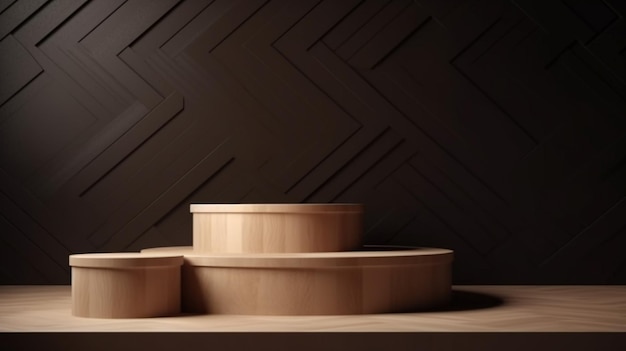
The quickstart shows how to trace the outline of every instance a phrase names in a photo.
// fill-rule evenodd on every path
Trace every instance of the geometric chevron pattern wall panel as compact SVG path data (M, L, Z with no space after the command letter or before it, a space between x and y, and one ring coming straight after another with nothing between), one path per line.
M365 243L434 246L455 250L454 283L547 284L626 284L626 2L619 0L487 0L471 1L459 0L127 0L0 0L0 284L69 284L68 254L81 252L132 251L151 246L191 245L190 203L302 203L357 202L365 204Z

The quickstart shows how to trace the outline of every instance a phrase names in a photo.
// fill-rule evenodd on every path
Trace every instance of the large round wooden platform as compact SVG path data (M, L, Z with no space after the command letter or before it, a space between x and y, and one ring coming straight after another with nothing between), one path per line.
M360 314L422 310L440 306L448 301L450 295L452 251L443 249L419 248L369 247L359 251L311 253L257 254L200 254L190 253L190 247L145 249L146 254L152 252L185 253L182 281L182 311L196 313L229 314L302 315Z

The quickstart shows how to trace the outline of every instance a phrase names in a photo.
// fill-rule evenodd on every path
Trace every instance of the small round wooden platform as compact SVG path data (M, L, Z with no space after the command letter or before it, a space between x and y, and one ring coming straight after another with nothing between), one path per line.
M180 268L183 263L183 256L145 253L94 253L70 255L69 262L72 269L72 314L81 317L110 318L131 318L165 316L172 315L180 313Z

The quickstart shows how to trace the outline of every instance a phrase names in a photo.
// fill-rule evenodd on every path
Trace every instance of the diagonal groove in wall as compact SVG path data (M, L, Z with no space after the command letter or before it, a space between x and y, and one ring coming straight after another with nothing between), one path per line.
M172 94L165 99L162 104L158 106L149 113L134 125L114 142L95 157L81 171L80 178L82 183L87 186L77 195L82 198L91 189L95 186L133 153L148 141L153 136L169 124L184 109L184 100L177 94ZM153 115L162 118L151 118ZM171 101L173 101L177 106L173 106ZM161 113L162 110L168 113Z
M384 152L381 156L374 160L374 162L369 165L359 174L353 180L346 184L344 188L331 199L331 202L334 202L346 192L355 184L361 179L366 176L369 172L371 170L382 162L387 159L387 157L401 147L405 141L403 138L396 143L389 149Z
M140 225L145 228L151 224L145 223L139 223L145 216L163 218L152 207L165 206L171 209L171 204L165 203L161 203L166 197L184 198L196 188L198 181L191 185L192 189L183 190L185 192L176 191L178 187L185 187L186 183L194 176L196 172L202 172L204 167L209 167L210 171L206 178L210 178L219 172L233 160L233 157L221 155L223 146L227 144L229 140L224 140L215 148L189 169L177 180L171 184L167 185L165 189L161 190L159 194L153 197L139 212L132 214L129 218L125 219L124 223L109 236L109 233L96 232L89 239L100 243L98 245L105 249L112 246L120 246L128 245L129 241L144 232L147 228L137 230L133 227L130 231L127 227L132 227ZM212 158L217 157L221 158L219 165L215 166L206 162Z
M335 170L325 179L305 197L305 201L306 200L313 196L322 188L326 185L332 180L347 167L351 164L358 158L373 147L384 135L390 132L389 128L385 128L378 133L373 139L363 146L355 153L339 168ZM325 161L323 160L315 167L317 167ZM310 170L313 171L314 169Z
M56 264L60 271L69 272L69 268L66 263L67 256L63 256L59 255L59 251L68 255L69 251L55 236L45 230L36 219L26 213L16 204L11 201L4 192L0 191L0 200L2 200L2 212L0 212L0 217L4 218L8 224L18 232L22 233L22 237L40 250L42 254ZM8 212L7 205L14 207L13 211L20 216L24 220L28 221L29 228L20 227L14 222L18 219L8 217ZM45 243L50 246L42 246ZM40 270L37 266L33 268ZM45 238L40 236L45 234ZM49 267L45 268L46 272L49 268ZM57 246L53 249L51 246ZM47 272L44 276L48 276Z
M586 227L574 236L549 257L544 260L541 264L541 266L548 266L559 260L560 256L571 255L577 255L580 253L580 249L576 247L581 242L588 244L591 242L597 244L597 241L606 240L610 240L611 235L616 235L619 231L612 230L608 232L594 233L598 227L607 225L607 221L615 221L615 216L621 216L623 219L626 212L626 197L623 197Z

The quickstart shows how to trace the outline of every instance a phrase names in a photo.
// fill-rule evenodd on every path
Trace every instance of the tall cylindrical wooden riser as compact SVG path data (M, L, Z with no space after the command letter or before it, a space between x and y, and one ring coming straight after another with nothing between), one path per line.
M302 252L338 252L358 249L361 245L363 228L363 215L362 206L345 204L272 204L256 205L240 204L222 205L190 205L193 216L193 250L198 253L279 253Z
M181 272L182 256L176 264L164 266L133 266L133 263L113 261L109 258L101 264L90 255L88 266L79 266L83 263L75 258L72 268L72 315L81 317L104 318L133 318L167 316L175 315L180 313L181 300ZM136 258L141 261L141 256Z

